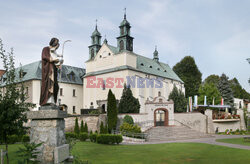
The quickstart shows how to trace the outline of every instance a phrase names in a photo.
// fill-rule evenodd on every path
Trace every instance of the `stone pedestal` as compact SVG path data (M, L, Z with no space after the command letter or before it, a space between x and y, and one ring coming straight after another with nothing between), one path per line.
M65 111L55 110L41 110L37 111L31 111L27 113L27 115L28 119L32 119L31 120L30 138L31 142L39 143L43 142L43 145L39 148L41 153L39 154L38 158L41 162L42 164L46 164L59 163L64 161L69 158L69 146L70 145L66 144L65 133L64 128L65 130L65 123L64 118L67 117L67 113Z

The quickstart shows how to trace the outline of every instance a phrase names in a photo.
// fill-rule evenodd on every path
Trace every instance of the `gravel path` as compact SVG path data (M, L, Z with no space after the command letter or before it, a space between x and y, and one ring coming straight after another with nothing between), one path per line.
M250 150L250 146L249 146L234 144L220 142L216 142L216 139L222 139L233 138L237 138L250 137L250 135L214 135L214 137L207 138L191 139L184 140L166 141L152 142L148 142L130 143L124 143L124 142L121 144L152 144L169 143L204 143L208 144L224 146L234 148L236 148Z

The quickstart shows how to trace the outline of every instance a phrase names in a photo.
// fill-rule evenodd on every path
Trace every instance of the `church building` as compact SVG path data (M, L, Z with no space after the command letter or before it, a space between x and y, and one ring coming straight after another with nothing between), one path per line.
M97 24L91 38L91 44L89 47L89 58L85 63L86 74L83 78L83 109L98 108L102 108L105 112L107 109L107 95L110 88L115 95L117 100L119 101L122 95L123 87L124 84L129 85L132 91L134 97L138 98L141 106L140 113L148 113L146 103L154 101L156 97L162 97L167 101L168 97L174 86L174 85L183 92L185 92L184 83L169 66L169 65L160 61L160 57L156 48L153 51L152 58L148 58L144 56L137 54L133 51L133 38L131 35L131 28L130 24L126 18L126 13L119 27L120 34L117 38L117 46L109 45L106 39L101 44L101 33L98 31Z

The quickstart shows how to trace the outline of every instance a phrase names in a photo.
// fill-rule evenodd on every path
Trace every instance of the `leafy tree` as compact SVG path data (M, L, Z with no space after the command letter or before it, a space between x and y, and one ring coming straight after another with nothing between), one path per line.
M1 85L0 92L0 140L2 140L5 145L6 153L7 164L9 164L8 147L8 136L16 134L23 134L26 132L26 128L23 126L25 122L27 122L26 112L31 108L35 106L34 104L26 102L28 97L26 93L24 88L25 88L21 78L16 77L15 71L19 71L15 67L13 48L9 53L4 50L2 41L0 38L0 55L3 62L3 67L6 72L3 76L5 80ZM23 74L22 68L20 69L19 74Z
M180 89L179 91L175 85L174 86L174 87L172 91L169 96L169 100L171 100L171 98L174 102L174 112L185 112L186 110L187 101L184 94Z
M134 121L132 117L128 115L125 115L124 119L123 117L123 122L126 123L133 125L134 123Z
M202 78L202 74L199 70L195 62L194 58L190 56L186 56L178 63L173 67L174 72L181 78L184 83L186 93L186 97L195 96L193 95L198 95L198 90L201 84Z
M199 91L199 104L203 104L204 100L204 96L206 96L207 102L208 105L212 105L213 101L214 98L214 104L219 104L221 100L221 96L219 91L217 87L213 84L215 83L205 83L205 84L200 86Z
M75 134L79 134L80 132L78 121L78 118L76 116L75 123L74 132Z
M88 133L88 127L86 122L85 121L84 132Z
M232 107L234 106L234 102L232 88L231 90L230 84L228 80L228 77L224 74L222 74L220 78L219 85L218 83L218 88L220 92L220 93L224 100L224 104L226 105L230 105Z
M213 83L217 88L220 78L218 75L213 75L215 74L209 76L204 80L204 84L207 83Z
M121 97L118 109L119 113L139 113L140 105L139 100L133 96L133 94L129 86L128 88L125 83L124 85L124 89L123 90L122 97Z
M82 132L80 133L85 132L85 128L83 123L83 119L81 122L80 132Z
M230 80L229 79L231 90L232 88L234 98L246 99L250 99L250 94L244 89L242 87L237 79L238 78L234 78Z
M113 94L111 90L109 90L108 95L107 110L107 118L108 120L107 121L109 134L112 130L116 129L117 121L117 117L118 111L116 101L115 95Z
M100 134L105 134L105 128L103 122L101 122L100 129Z

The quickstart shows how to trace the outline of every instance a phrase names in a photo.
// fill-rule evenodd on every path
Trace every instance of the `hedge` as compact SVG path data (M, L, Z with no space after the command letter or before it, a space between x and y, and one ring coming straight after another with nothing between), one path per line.
M109 134L100 134L98 135L97 136L97 140L96 138L97 143L104 144L118 144L122 142L122 137L121 135Z
M94 134L90 134L89 137L91 142L96 142L97 136L99 134L96 133L92 133Z
M125 122L126 123L123 123L120 127L120 131L128 133L141 133L141 128L137 125L135 125L129 124Z
M66 132L65 135L66 139L70 138L74 139L78 139L78 135L76 133L70 132Z
M88 133L84 132L82 133L80 133L79 136L79 140L82 141L86 141L87 138L88 140Z
M22 142L29 142L30 140L30 136L28 135L23 135L22 138Z

